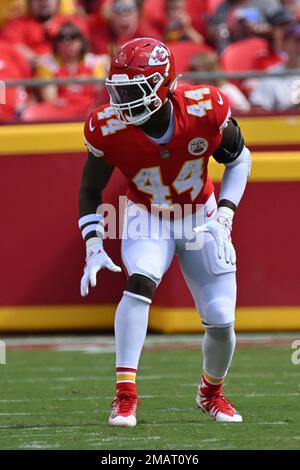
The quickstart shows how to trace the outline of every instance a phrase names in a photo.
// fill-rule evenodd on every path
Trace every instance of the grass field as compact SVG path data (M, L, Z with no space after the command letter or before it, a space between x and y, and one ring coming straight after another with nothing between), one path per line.
M291 346L245 347L238 348L231 371L226 382L225 392L244 416L243 424L217 424L196 408L195 401L196 386L199 378L201 355L197 349L188 350L181 346L177 348L158 347L144 351L140 366L138 389L143 404L138 411L139 425L135 428L110 428L106 423L114 391L114 354L100 352L33 350L7 350L7 365L0 366L1 382L0 407L0 449L158 449L171 450L222 449L300 449L300 396L299 392L300 366L291 364Z

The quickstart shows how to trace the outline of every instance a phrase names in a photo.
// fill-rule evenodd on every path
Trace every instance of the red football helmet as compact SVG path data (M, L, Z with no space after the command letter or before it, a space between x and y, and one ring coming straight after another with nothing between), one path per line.
M117 52L112 59L108 78L106 80L106 84L110 97L110 103L119 119L127 124L142 125L149 119L151 115L158 111L170 96L169 92L175 89L177 80L175 72L174 57L168 48L161 42L152 38L138 38L125 43Z

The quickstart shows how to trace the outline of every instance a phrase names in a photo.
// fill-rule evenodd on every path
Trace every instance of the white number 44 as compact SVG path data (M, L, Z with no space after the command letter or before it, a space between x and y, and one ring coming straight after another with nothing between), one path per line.
M202 117L206 115L208 111L213 109L211 99L204 100L205 96L210 94L210 92L209 88L203 87L205 88L201 88L194 90L189 90L185 92L185 96L190 99L197 101L197 103L192 105L187 105L187 110L188 114L193 115L198 117Z
M135 176L133 180L139 190L151 196L151 204L165 204L172 205L172 201L170 199L171 194L170 187L163 184L160 166L140 170ZM201 159L186 161L183 165L172 185L178 194L180 194L186 191L190 190L191 201L195 199L201 191L203 186L202 176L204 159Z
M101 126L101 129L103 136L106 136L110 134L113 134L118 131L122 129L126 128L126 124L125 124L121 121L117 119L115 119L111 118L113 119L108 119L106 122L107 125L103 126Z

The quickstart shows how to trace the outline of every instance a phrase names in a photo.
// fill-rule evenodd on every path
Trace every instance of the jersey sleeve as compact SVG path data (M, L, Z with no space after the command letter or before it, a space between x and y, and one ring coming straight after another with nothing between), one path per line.
M222 134L224 129L225 129L231 116L231 111L228 98L225 94L215 87L211 86L210 89L215 117L216 124L218 127L220 133Z
M84 142L89 152L91 153L96 157L104 157L103 145L102 138L99 127L99 123L96 112L92 112L85 122L84 131Z

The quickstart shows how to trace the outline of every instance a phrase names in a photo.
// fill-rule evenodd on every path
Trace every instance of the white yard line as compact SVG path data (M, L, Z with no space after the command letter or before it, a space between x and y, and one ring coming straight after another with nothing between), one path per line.
M4 413L0 413L0 416L23 416L42 415L53 415L54 413L54 411L47 411L37 412L31 411L33 412L18 412ZM64 414L86 414L86 412L77 410L75 411L68 411L64 410ZM97 413L101 413L105 411L97 410Z
M121 441L125 441L129 440L138 441L143 440L141 441L154 440L160 440L161 438L161 436L152 436L142 437L138 437L130 436L129 434L125 437L117 436L113 436L106 438L100 438L99 441L104 442Z
M89 396L85 397L75 396L66 397L66 398L61 397L47 398L47 401L43 398L19 399L1 399L0 403L7 404L25 403L42 402L65 402L88 401L112 400L113 396L100 396L100 394L97 396ZM233 391L229 396L250 398L271 397L299 397L300 394L295 392L287 393L268 394L260 393L245 393L241 392L237 393ZM154 399L168 399L171 397L167 394L161 394L157 395L139 395L139 398L143 400ZM174 395L174 399L193 399L195 394L191 393L189 394L178 394ZM170 410L172 408L167 408Z
M65 398L61 397L47 398L48 399L42 398L20 399L11 399L13 400L6 399L2 399L1 398L0 403L13 403L11 404L18 403L22 403L43 402L47 402L56 401L54 402L60 401L64 402L75 401L87 400L111 399L112 397L105 396L105 397L98 395L100 396L84 397L71 396Z
M242 395L246 397L247 398L266 397L285 397L289 396L300 397L299 391L298 393L279 393L275 394L271 393L254 393L246 394L240 393L237 395ZM238 394L232 393L232 395L236 395Z
M108 376L109 377L104 377L100 376L82 376L72 377L74 376L68 377L29 377L17 379L5 379L5 383L31 383L42 382L40 383L49 382L65 382L98 381L112 381L112 377ZM170 374L165 375L152 375L146 376L140 375L138 379L142 381L153 380L172 379L176 379L181 380L182 376Z
M201 442L220 442L224 439L218 438L211 438L207 439L201 439Z
M257 422L254 424L263 425L287 425L291 423L280 421L275 421L273 422Z
M20 399L0 399L0 404L2 403L9 404L22 403L43 402L47 401L48 402L59 402L82 401L86 401L97 400L95 401L104 400L112 400L113 396L112 395L108 396L103 396L99 394L98 396L85 396L83 397L79 396L59 397L47 398L45 401L45 398L34 398L26 399L28 398ZM157 395L139 395L139 398L143 400L146 399L159 399L163 398L170 399L170 395L166 394L161 394ZM180 394L176 394L173 398L186 398L191 397L191 394L184 395Z
M113 336L79 335L72 336L67 335L27 336L15 337L9 336L0 338L5 341L7 348L29 350L34 349L64 351L83 351L89 353L113 353L115 350L115 341ZM272 334L238 334L237 337L239 345L261 345L280 346L283 342L287 345L291 344L293 340L300 338L300 332L281 334L276 333ZM155 335L151 334L146 337L145 348L164 347L172 344L182 346L186 345L190 347L200 348L202 341L203 335Z
M54 416L54 414L57 419L57 414L61 413L61 411L59 410L55 410L51 411L43 411L21 412L8 412L0 413L0 416L24 416L41 415ZM97 417L98 414L109 414L110 409L106 410L94 409L88 413L91 414ZM70 411L64 410L63 413L64 414L86 415L87 413L86 411L74 410ZM4 426L0 425L0 429L5 429L5 424ZM68 430L69 426L63 426ZM61 426L57 424L57 427L61 428ZM47 427L45 427L45 429L50 429ZM77 427L81 428L81 425ZM38 426L37 429L41 429ZM73 424L71 427L73 428ZM10 427L12 426L7 426Z
M5 379L5 382L13 384L18 383L40 383L63 382L67 382L98 381L113 381L111 376L104 377L99 375L89 376L52 377L37 377L15 378L17 379L9 378ZM163 380L167 379L174 380L181 380L183 376L172 374L165 374L161 375L139 375L139 381ZM271 378L275 375L279 375L276 372L272 373L256 373L250 374L238 373L230 372L230 378L238 377L243 378L247 378L249 377L253 379L254 377L261 378ZM286 377L294 377L299 378L299 372L285 372L281 374ZM194 384L190 386L198 386Z

